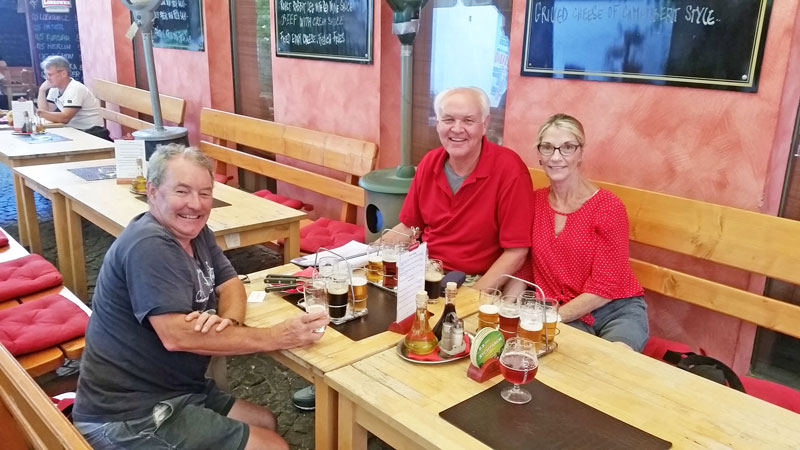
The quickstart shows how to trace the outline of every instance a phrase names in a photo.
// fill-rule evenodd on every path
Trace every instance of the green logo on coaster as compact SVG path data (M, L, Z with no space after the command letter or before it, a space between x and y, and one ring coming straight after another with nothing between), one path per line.
M489 328L483 328L475 337L470 353L470 358L473 365L479 368L488 360L494 357L498 357L501 353L505 343L502 333L497 330Z

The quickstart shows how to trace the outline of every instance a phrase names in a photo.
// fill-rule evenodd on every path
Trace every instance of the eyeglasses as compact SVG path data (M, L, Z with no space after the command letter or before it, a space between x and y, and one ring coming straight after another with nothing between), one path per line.
M550 156L554 154L555 150L558 150L562 156L568 156L574 154L582 145L571 142L566 142L560 146L556 147L551 144L547 143L538 144L537 147L539 153L545 156Z

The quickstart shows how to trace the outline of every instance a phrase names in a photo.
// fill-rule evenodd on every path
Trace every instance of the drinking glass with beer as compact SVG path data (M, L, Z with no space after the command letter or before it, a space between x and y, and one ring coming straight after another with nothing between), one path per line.
M507 340L516 336L520 319L519 314L520 314L519 299L516 295L506 295L501 297L498 305L499 313L499 330Z
M334 324L339 324L344 323L347 312L348 302L349 278L346 273L334 272L332 275L326 278L326 284L328 307L330 322Z
M497 303L502 293L498 289L490 288L480 290L479 295L478 330L488 327L490 328L497 329L499 325L499 309Z
M504 378L508 381L514 384L514 386L505 388L501 392L502 398L511 403L518 404L524 404L529 402L532 398L531 394L527 390L520 388L520 385L528 383L535 377L538 371L538 360L536 348L534 342L524 338L515 337L510 339L506 342L500 357L500 370Z
M368 259L367 272L367 280L374 283L381 283L383 276L383 267L381 253L381 245L376 243L369 244L367 255Z
M437 259L429 259L426 261L425 280L425 289L428 294L429 299L428 303L438 303L441 293L441 282L444 276L444 272L442 262Z
M367 292L368 268L354 268L351 273L350 282L352 289L348 289L348 299L350 310L355 317L359 317L367 313Z
M310 314L321 311L328 312L326 287L324 280L318 278L313 280L305 285L303 290L306 312ZM315 330L315 332L322 333L326 330L326 325Z
M383 286L389 288L397 288L397 277L398 275L397 262L401 254L408 249L408 242L402 243L384 244L381 251L383 267Z
M546 345L548 349L552 348L555 337L559 331L557 327L558 322L560 322L560 315L558 314L559 302L554 299L544 299L543 304L545 309L544 314L544 331L542 335L542 340Z
M542 334L544 327L544 310L540 301L536 299L525 298L521 298L520 313L520 318L517 336L528 339L536 343L538 348L542 340Z

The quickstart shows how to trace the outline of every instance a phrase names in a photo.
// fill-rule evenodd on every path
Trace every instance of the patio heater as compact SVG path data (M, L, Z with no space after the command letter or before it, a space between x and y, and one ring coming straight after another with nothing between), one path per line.
M401 40L401 162L398 167L373 171L362 177L358 184L366 190L366 240L370 242L380 237L381 229L390 228L399 222L398 216L416 170L411 161L412 79L413 51L413 43L419 27L420 11L428 0L386 0L393 13L393 33Z
M158 145L173 143L188 145L188 134L186 128L180 127L164 127L162 117L153 54L152 32L154 24L155 13L161 4L162 0L122 0L123 4L132 12L134 19L142 34L142 41L149 89L153 114L154 127L135 131L132 134L135 140L145 140L146 158L148 160Z

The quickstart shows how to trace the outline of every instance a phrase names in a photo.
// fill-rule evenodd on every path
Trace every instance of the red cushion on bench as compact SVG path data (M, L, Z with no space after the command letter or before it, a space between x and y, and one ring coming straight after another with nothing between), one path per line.
M771 381L745 376L741 376L740 379L745 389L746 393L753 396L800 414L800 391L791 388Z
M88 322L89 317L83 310L68 299L58 294L54 294L33 302L29 302L8 309L0 310L0 342L14 355L20 355L48 348L84 335Z
M255 195L291 208L298 209L303 209L304 203L298 200L276 194L273 193L268 190L261 190L253 193Z
M0 247L5 247L9 245L8 237L6 235L4 231L5 230L0 229Z
M692 349L686 344L680 342L667 340L667 339L651 336L648 340L642 352L644 354L656 359L663 360L664 354L669 350L675 351L681 353L692 352Z
M332 220L323 217L300 229L300 248L302 252L312 253L316 252L321 246L330 249L341 246L353 240L360 242L364 242L365 238L365 231L363 227L350 223Z
M229 175L221 174L214 174L214 180L218 182L223 184L227 184L227 182L233 179L233 176Z
M63 279L57 268L38 254L32 254L0 264L0 301L16 298L35 293L45 289L60 285Z

